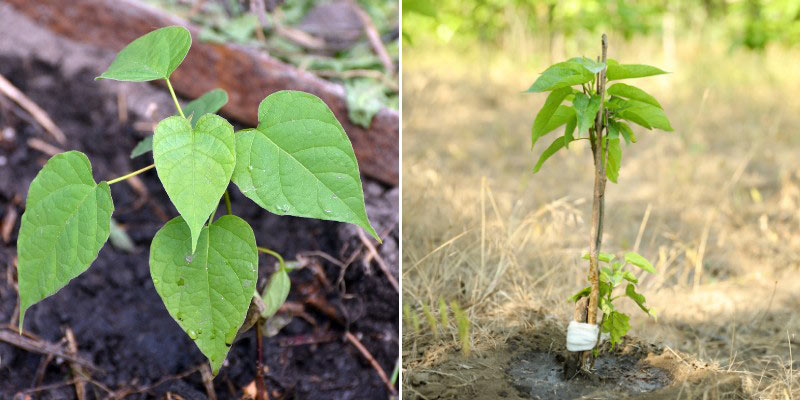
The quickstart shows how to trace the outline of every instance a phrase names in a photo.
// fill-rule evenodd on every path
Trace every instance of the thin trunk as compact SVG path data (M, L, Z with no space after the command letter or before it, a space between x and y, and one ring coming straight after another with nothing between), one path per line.
M606 78L606 70L604 69L598 75L597 92L601 99L601 107L595 119L594 129L596 140L594 148L595 173L592 214L592 224L590 242L590 266L589 277L591 288L587 316L587 324L597 324L597 312L599 297L599 268L598 261L600 249L602 244L604 212L604 198L606 182L606 173L605 166L607 147L604 143L605 115L604 99ZM602 50L601 62L605 63L607 59L607 37L604 33L601 40ZM582 357L582 367L586 367L592 351L584 351Z
M607 123L607 114L605 108L604 100L606 81L606 71L604 68L597 76L597 93L601 99L601 105L600 110L596 116L594 126L590 131L591 144L595 169L592 211L592 223L590 235L590 260L589 278L591 289L588 301L576 302L575 321L597 324L597 313L599 297L599 270L598 261L600 249L602 244L604 209L604 198L606 182L606 161L607 145L603 145L604 133ZM593 351L585 351L579 354L569 354L567 360L564 371L568 379L574 376L578 371L587 369ZM607 37L604 33L601 40L602 50L600 61L605 63L607 59Z
M269 400L270 398L265 383L263 372L264 374L263 361L263 334L262 321L257 321L256 323L257 355L256 391L256 400Z

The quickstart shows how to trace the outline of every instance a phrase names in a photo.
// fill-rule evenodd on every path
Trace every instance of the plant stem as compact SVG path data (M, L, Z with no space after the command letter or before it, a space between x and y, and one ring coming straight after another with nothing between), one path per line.
M592 223L590 237L590 262L589 277L591 288L588 305L587 324L597 324L597 312L599 297L599 269L598 261L599 253L602 242L604 210L604 199L606 179L605 163L607 147L604 143L605 138L603 137L605 109L604 100L606 77L605 67L597 76L597 92L601 100L601 106L594 123L595 141L593 148L593 156L595 164L595 173L592 212ZM606 64L607 56L607 36L603 34L601 40L602 51L601 62ZM592 355L591 351L584 351L581 357L581 367L586 370L588 358Z
M281 270L282 269L286 268L284 260L282 256L278 253L272 250L262 247L257 247L257 250L261 252L272 256L278 259Z
M232 211L231 202L230 198L229 191L226 189L224 193L224 198L227 214L228 215L233 215Z
M185 118L185 116L179 103L177 99L176 95L169 79L170 78L165 78L166 82L172 98L177 109L181 117Z
M257 363L256 386L256 400L269 400L269 396L265 384L263 374L263 336L262 325L259 320L256 322L257 348Z
M134 176L138 175L151 169L155 167L155 166L156 165L152 164L151 165L125 175L111 180L107 182L110 185L130 178Z

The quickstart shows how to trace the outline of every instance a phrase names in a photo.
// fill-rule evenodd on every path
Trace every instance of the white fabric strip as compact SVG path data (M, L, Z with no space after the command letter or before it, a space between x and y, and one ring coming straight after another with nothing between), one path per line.
M599 329L598 325L578 322L573 320L569 324L567 332L567 350L571 352L587 351L593 349L597 343Z

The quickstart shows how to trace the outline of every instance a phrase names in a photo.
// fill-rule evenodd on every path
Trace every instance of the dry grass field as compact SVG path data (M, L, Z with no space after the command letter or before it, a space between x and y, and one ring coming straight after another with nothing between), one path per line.
M744 398L800 399L800 194L800 52L776 47L760 53L729 49L712 38L680 37L673 55L664 53L659 39L626 42L611 34L609 56L623 62L657 65L674 73L636 82L660 100L676 131L669 133L636 129L639 144L624 148L619 183L607 185L604 251L620 254L634 249L652 261L659 273L642 278L641 289L660 316L657 321L650 319L629 303L623 309L632 315L630 336L706 364L709 369L741 377ZM531 38L510 40L499 48L456 49L435 45L405 46L403 72L403 301L422 318L423 304L436 310L438 297L463 305L471 322L470 340L474 359L490 353L516 334L531 329L544 317L566 327L574 306L566 299L584 284L588 263L579 257L588 249L592 185L591 150L582 142L555 156L535 175L531 172L538 155L553 138L547 138L530 151L530 126L546 95L522 93L550 62L550 56ZM438 369L460 349L453 325L437 340L423 318L420 331L403 324L404 387L407 395L430 399L408 383L417 373L452 374ZM595 56L600 44L587 40L569 46L563 57L578 55Z

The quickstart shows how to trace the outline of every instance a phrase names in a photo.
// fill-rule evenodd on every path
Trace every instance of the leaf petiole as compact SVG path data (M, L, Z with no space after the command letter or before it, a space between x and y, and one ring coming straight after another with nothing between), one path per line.
M282 256L278 253L272 250L262 247L257 247L257 250L261 252L272 256L278 259L280 267L280 269L286 269L286 267L285 262Z
M156 165L152 164L151 165L125 175L114 179L107 182L109 186L110 185L121 181L126 180L134 176L138 175L151 169L155 167L155 166Z
M172 98L178 111L181 116L181 117L185 118L185 116L181 107L177 99L176 95L169 79L170 78L165 78L166 82Z
M224 193L224 198L226 209L228 215L232 215L232 211L231 202L230 198L229 191L226 189Z

